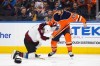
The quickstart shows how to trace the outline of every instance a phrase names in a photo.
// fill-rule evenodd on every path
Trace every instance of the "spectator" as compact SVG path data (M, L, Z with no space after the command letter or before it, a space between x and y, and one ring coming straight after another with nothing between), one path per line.
M33 21L37 21L37 16L36 11L31 11L32 22Z
M11 5L14 6L15 5L17 1L15 0L10 0Z
M29 4L29 1L27 0L23 0L21 4L22 7L26 7L27 8Z
M2 4L3 0L0 0L0 17L2 14L1 10L2 12Z
M87 1L88 11L89 19L95 19L96 13L96 0L90 0L92 1ZM94 9L95 9L95 10L94 11Z
M96 4L96 0L91 0L92 5L93 4Z
M55 5L55 0L47 0L48 6L49 4L49 9L52 10L54 9ZM52 5L52 6L51 7L51 5Z
M27 10L29 14L32 10L33 12L35 8L34 6L34 3L32 2Z
M44 7L42 8L46 8L44 9L49 10L49 6L47 2L45 1L44 0L43 5Z
M88 12L88 8L86 3L85 0L77 0L78 5L80 10L80 15L81 15L88 20L89 19Z
M90 12L91 10L90 15L90 19L91 19L95 20L96 18L96 4L92 4L91 8Z
M6 3L3 7L4 11L3 10L4 14L2 15L7 16L13 16L13 11L14 7L11 5L10 1L6 1Z
M61 7L65 8L66 6L66 2L69 0L62 0L60 1Z
M3 0L0 0L0 8L3 2Z
M53 15L53 11L52 10L48 10L47 15L45 18L45 21L50 21Z
M22 0L17 0L16 5L16 6L21 8L22 6Z
M63 10L70 11L73 6L72 7L73 3L71 0L61 0L62 5L62 9L63 8L65 9Z
M21 10L18 6L17 8L17 4L16 6L15 4L12 15L15 16L20 16L21 14Z
M25 7L24 6L21 10L21 15L17 17L17 20L22 21L31 21L33 19L27 15L27 11Z
M80 14L79 8L77 3L73 3L73 6L70 11L76 13Z
M45 16L46 18L47 13L44 7L43 9L40 7L39 7L37 8L36 9L37 18L40 22L40 20L44 20Z
M67 4L65 8L63 9L66 11L71 11L71 7L72 8L70 4Z
M32 2L30 6L27 10L28 11L29 17L31 17L33 21L36 21L37 19L36 8L34 7L34 3Z
M9 17L13 16L13 17L15 16L19 18L19 17L21 18L17 20L22 20L20 19L24 20L25 17L25 20L34 20L32 21L40 20L44 20L44 18L50 18L51 16L51 14L49 13L55 12L58 7L61 7L65 9L63 10L71 11L79 14L83 16L87 19L95 19L96 13L97 12L93 9L96 9L96 0L0 0L0 16L9 16L7 17L11 16ZM25 10L24 9L23 11L23 6L25 9ZM24 15L24 11L25 11L25 13Z
M59 3L57 1L55 4L54 10L57 10L59 7Z
M43 5L43 2L40 0L36 1L38 2L35 2L35 8L41 7L41 8L45 7Z

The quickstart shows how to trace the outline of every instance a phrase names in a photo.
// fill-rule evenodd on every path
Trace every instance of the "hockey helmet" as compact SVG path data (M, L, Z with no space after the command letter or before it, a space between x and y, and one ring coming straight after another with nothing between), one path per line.
M57 12L55 15L54 13L54 20L56 21L60 21L60 16Z

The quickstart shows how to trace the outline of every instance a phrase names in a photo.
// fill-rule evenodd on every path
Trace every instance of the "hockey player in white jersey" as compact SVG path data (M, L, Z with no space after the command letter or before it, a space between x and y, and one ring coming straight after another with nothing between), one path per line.
M46 40L50 38L45 36L44 37L44 33L50 31L50 26L49 26L44 23L42 23L33 27L29 30L26 32L24 40L24 43L27 50L27 52L25 53L18 51L14 51L13 56L12 54L14 60L16 57L16 56L20 56L20 57L29 59L29 58L33 59L31 58L37 58L40 56L35 53L37 49L41 44L42 39L43 40L46 41Z

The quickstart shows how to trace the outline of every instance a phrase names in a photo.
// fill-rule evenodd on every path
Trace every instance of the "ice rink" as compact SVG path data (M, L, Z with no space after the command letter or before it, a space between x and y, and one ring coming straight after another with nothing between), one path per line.
M47 55L43 55L42 53L41 57L45 58L45 60L41 59L22 59L22 63L21 64L17 64L13 62L15 61L11 59L11 55L9 54L0 54L0 66L100 66L100 55L79 55L75 54L74 58L71 58L67 55L59 54L61 55L55 54L54 56L50 57L48 57Z

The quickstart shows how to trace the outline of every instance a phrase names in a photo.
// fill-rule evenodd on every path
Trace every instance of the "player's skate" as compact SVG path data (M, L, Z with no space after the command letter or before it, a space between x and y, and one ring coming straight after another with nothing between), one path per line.
M69 56L72 57L75 55L71 52L68 52Z
M21 52L14 50L14 52L12 54L12 58L15 59L18 55L19 57L19 55Z
M41 55L35 54L36 59L37 58L40 58Z
M57 52L50 52L48 55L48 57L50 57L56 53Z

